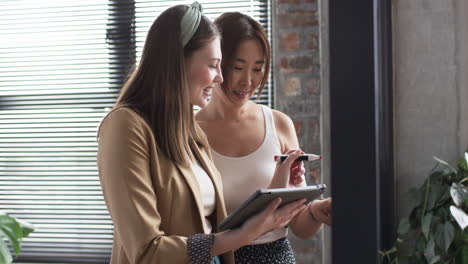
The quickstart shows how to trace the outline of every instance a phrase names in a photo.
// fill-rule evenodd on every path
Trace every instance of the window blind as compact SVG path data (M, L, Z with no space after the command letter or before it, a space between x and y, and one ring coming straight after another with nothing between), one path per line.
M147 30L155 18L170 5L191 3L186 1L112 0L82 0L78 1L58 0L2 0L0 4L0 104L0 210L31 223L37 228L24 242L18 261L100 263L108 263L112 246L113 228L101 192L96 164L96 134L99 123L114 103L119 89L128 72L129 67L140 56ZM269 1L201 1L206 15L213 19L223 12L238 11L248 14L258 20L269 30ZM258 101L271 106L273 102L271 88L266 90Z
M271 0L231 0L227 1L213 0L197 0L203 5L203 14L212 20L213 20L224 12L240 12L248 15L260 22L267 32L271 44ZM194 1L165 1L143 0L138 0L135 5L137 17L136 24L137 56L140 57L143 47L144 41L147 31L155 18L154 13L158 14L171 6L179 4L189 4ZM270 77L258 100L256 94L252 98L253 101L273 107L273 103L274 101L272 89L273 85L273 79L271 76L272 68L270 71Z
M79 1L1 1L0 7L0 93L0 210L34 224L37 230L24 240L20 261L31 261L108 262L112 241L112 223L107 213L100 189L96 165L96 128L106 109L112 105L118 86L112 74L113 63L106 38L108 26L112 21L107 0L83 0Z

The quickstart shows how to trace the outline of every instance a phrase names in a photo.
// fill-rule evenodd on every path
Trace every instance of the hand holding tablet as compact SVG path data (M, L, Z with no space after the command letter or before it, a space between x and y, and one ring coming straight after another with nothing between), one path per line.
M317 198L325 192L326 186L322 184L302 187L288 188L266 189L256 190L240 207L235 210L219 225L219 229L222 230L232 229L240 226L249 218L266 208L270 202L279 197L283 200L282 201L279 207L281 206L300 199L306 199L305 204Z

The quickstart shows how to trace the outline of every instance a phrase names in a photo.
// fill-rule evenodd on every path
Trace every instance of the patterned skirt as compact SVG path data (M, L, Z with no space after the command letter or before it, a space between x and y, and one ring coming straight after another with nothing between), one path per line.
M234 252L236 264L252 264L256 263L275 264L295 264L295 258L290 243L286 238L282 238L273 242L263 244L251 245L245 246L240 248Z

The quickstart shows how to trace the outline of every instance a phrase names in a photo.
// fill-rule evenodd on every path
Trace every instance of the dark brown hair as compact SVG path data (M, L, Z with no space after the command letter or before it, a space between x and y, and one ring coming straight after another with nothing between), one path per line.
M207 142L205 135L194 119L193 106L190 101L185 64L185 60L191 56L194 52L205 46L219 36L219 32L215 25L206 17L202 16L199 27L185 47L182 46L180 35L180 21L188 7L184 5L180 5L169 8L165 11L155 20L148 33L140 61L124 84L116 105L126 105L140 114L148 123L153 131L156 142L160 150L171 160L179 164L187 165L187 158L192 158L192 144L197 144L202 147L207 147Z
M249 16L238 12L227 12L218 17L214 22L221 32L221 46L223 58L221 66L223 76L229 76L228 73L229 68L233 66L235 54L241 42L245 40L258 40L263 49L265 62L265 69L263 78L257 92L259 97L268 79L270 69L271 55L271 48L265 31L261 24Z

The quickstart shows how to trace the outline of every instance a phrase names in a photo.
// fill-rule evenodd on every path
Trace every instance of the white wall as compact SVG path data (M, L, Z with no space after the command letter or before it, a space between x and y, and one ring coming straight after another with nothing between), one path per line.
M395 143L395 168L397 195L397 208L399 216L406 215L408 210L402 197L410 187L419 186L424 180L435 163L431 156L436 156L453 164L462 154L467 147L468 137L468 110L467 106L468 98L467 84L468 58L467 24L465 20L468 14L466 1L448 0L397 0L393 2L394 75Z

